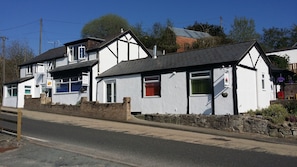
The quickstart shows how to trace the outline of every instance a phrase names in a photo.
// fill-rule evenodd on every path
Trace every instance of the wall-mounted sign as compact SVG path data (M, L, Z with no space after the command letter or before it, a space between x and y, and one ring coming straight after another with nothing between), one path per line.
M224 87L230 87L230 80L229 75L229 71L226 71L224 74Z
M88 86L89 82L89 80L88 73L82 73L82 85L84 86Z
M53 81L49 79L47 79L46 86L46 88L52 88Z

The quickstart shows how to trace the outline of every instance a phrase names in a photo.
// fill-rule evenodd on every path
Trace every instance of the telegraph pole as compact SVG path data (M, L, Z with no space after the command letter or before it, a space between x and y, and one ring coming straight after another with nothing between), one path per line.
M0 37L2 40L2 85L4 85L5 81L5 42L8 38L4 36L2 36Z
M222 31L223 27L222 24L223 20L222 16L220 16L220 27Z
M40 32L39 45L39 56L41 53L42 39L42 17L40 20Z

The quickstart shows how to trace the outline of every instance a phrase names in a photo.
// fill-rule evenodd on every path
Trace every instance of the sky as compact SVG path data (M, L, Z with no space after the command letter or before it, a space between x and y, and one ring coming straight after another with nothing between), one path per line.
M104 15L111 14L115 14L127 20L130 25L142 24L143 30L148 31L152 28L153 24L158 22L165 25L168 19L172 22L174 27L183 28L194 24L195 21L202 23L207 23L217 25L222 25L226 34L229 33L235 17L243 17L255 20L256 31L261 34L264 28L268 29L273 27L282 28L289 28L297 23L297 0L291 0L217 0L208 1L190 0L179 1L173 0L152 0L148 1L132 0L85 0L81 1L77 0L3 0L0 4L0 36L7 36L6 45L8 45L13 41L17 41L28 44L35 54L39 55L39 39L41 34L42 40L41 51L44 52L55 47L61 46L66 43L76 40L81 39L81 31L85 24ZM42 33L40 33L40 21L42 18Z

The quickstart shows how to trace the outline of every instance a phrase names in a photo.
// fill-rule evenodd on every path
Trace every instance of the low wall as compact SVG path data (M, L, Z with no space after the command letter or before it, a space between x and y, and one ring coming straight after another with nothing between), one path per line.
M84 117L90 118L101 119L121 121L126 121L130 119L131 117L130 105L130 101L131 101L129 97L125 97L123 100L123 103L108 103L90 102L85 99L87 98L82 98L81 100L81 104L79 105L57 105L59 104L52 105L49 99L44 99L48 97L42 96L40 97L42 98L31 98L31 95L27 95L26 94L25 99L24 109L43 112L59 114Z
M257 117L253 117L246 115L223 115L225 116L217 115L210 115L212 116L204 115L196 115L192 114L188 115L173 115L148 114L144 115L144 120L166 123L170 123L190 126L199 127L209 128L233 132L244 132L257 133L266 135L274 137L291 138L297 138L297 128L296 124L291 126L290 123L285 123L281 125L275 125L271 123L267 120Z

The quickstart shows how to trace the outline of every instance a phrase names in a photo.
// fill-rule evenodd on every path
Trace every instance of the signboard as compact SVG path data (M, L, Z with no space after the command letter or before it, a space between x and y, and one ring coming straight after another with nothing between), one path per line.
M53 80L47 79L46 86L46 88L52 88Z
M87 73L82 73L82 85L84 86L88 86L89 82L89 78Z
M224 87L230 87L230 83L229 72L228 71L224 73Z

